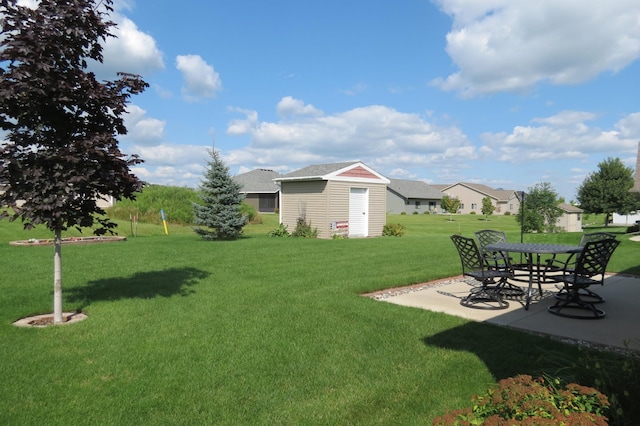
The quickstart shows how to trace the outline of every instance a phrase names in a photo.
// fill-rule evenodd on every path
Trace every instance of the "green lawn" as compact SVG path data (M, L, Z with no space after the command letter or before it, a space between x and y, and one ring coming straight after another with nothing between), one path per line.
M9 247L9 240L51 237L47 230L22 231L18 224L0 221L0 253L4 266L0 281L0 424L20 425L117 424L385 424L430 424L432 418L450 409L468 405L471 395L480 393L497 380L520 373L539 374L557 367L549 355L561 352L571 359L579 355L577 348L545 338L436 313L379 302L360 296L363 292L427 281L460 274L459 260L449 237L453 232L471 236L476 229L492 228L505 230L511 240L520 240L519 227L513 217L454 216L454 222L444 215L389 216L388 223L404 223L408 232L401 238L322 240L270 238L265 234L277 225L277 216L265 216L263 224L249 226L243 239L231 242L204 242L187 227L170 226L168 237L159 225L140 225L137 237L116 243L63 247L64 310L83 310L89 318L77 324L41 329L13 327L10 323L24 316L52 311L52 247ZM610 265L612 271L640 273L636 246L621 235L622 242ZM524 235L525 241L544 240L577 243L580 234ZM129 222L120 224L120 233L130 234Z

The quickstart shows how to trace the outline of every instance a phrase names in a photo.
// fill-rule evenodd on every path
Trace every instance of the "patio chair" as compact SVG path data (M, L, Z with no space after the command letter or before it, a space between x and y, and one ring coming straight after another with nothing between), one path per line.
M460 301L461 306L480 309L504 309L509 306L508 302L504 301L500 293L500 284L506 281L512 274L509 268L501 269L494 269L490 268L486 260L482 255L474 239L465 237L458 235L452 235L451 238L458 252L461 262L463 275L471 277L480 282L481 285L472 289L469 294Z
M581 291L592 285L603 284L607 265L614 251L621 241L611 238L597 241L590 241L586 243L583 250L574 263L569 259L559 276L551 276L552 280L563 283L565 296L557 299L556 303L548 308L549 312L556 315L572 318L583 319L597 319L604 318L605 312L595 306L594 302L587 300L582 296Z
M475 232L481 252L487 263L489 268L497 270L507 270L511 272L512 277L517 266L512 264L512 259L509 253L505 252L498 252L487 250L486 247L488 244L503 243L507 242L506 234L502 231L486 229ZM524 289L512 284L505 280L500 283L500 290L504 296L520 296L524 294ZM524 265L521 269L527 269Z
M579 256L579 253L573 253L564 261L559 260L555 255L551 258L546 260L545 268L543 273L545 282L548 280L547 274L557 272L562 270L571 269L571 267L566 265L575 265ZM616 239L616 234L605 232L595 232L593 233L584 233L581 238L579 245L584 247L587 242L594 241L598 241L606 239ZM589 289L585 288L580 290L582 298L592 303L602 303L606 300L602 296ZM566 295L566 290L564 287L556 294L556 298L564 298Z

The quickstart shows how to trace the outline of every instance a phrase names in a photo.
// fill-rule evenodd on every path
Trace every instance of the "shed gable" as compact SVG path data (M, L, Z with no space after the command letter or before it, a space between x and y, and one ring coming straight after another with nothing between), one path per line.
M379 177L368 170L361 166L358 166L343 172L336 176L343 177L350 177L370 179L379 179Z

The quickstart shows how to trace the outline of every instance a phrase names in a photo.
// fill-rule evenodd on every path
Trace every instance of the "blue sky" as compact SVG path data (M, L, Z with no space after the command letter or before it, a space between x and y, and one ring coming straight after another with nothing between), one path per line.
M129 134L121 139L124 152L139 154L145 161L134 173L149 183L197 187L208 158L207 150L214 143L233 175L263 167L286 173L311 164L360 160L389 178L413 179L435 184L474 182L505 189L526 190L538 183L549 182L566 201L576 200L576 187L608 157L618 157L634 168L640 134L640 63L640 3L636 0L432 0L383 1L379 0L268 1L218 0L117 0L114 18L118 38L106 42L104 64L94 67L99 76L112 79L115 71L138 72L150 85L148 91L131 99L127 121Z

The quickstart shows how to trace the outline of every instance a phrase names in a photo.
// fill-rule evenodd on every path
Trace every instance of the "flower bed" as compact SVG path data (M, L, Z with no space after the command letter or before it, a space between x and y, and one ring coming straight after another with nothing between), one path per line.
M71 237L62 239L62 244L81 244L102 243L106 242L123 241L127 238L123 236L88 236L86 237ZM15 246L30 246L53 245L54 239L29 239L25 240L13 241L8 244Z

